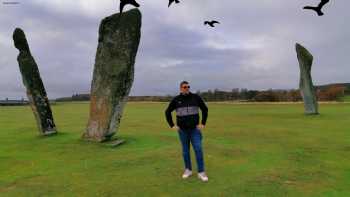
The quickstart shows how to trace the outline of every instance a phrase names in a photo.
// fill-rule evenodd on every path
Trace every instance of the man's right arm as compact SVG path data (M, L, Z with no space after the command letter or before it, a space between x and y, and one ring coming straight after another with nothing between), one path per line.
M165 113L166 119L168 123L171 128L175 126L175 125L172 118L172 111L176 109L176 104L175 99L171 99L173 100L169 103L169 105L166 110Z

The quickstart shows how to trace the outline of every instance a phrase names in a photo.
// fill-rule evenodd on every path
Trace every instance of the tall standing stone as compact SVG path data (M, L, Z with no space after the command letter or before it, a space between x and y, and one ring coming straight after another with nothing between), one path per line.
M99 29L99 39L95 62L91 91L90 116L86 130L82 137L86 139L100 142L109 140L118 130L124 107L126 103L134 78L134 64L140 40L141 32L141 12L137 9L133 9L127 12L112 15L102 20Z
M299 62L300 72L300 81L299 85L302 97L304 101L305 114L313 115L318 114L319 114L318 109L318 104L316 95L316 91L312 81L311 73L311 69L313 61L313 57L311 53L305 48L301 45L297 43L296 46L297 57Z
M18 61L23 83L27 91L26 91L28 99L36 120L38 128L40 133L44 135L48 135L53 134L57 132L49 102L36 62L31 54L29 46L26 37L24 33L20 28L16 28L13 34L13 38L15 47L19 50L19 54L16 61Z

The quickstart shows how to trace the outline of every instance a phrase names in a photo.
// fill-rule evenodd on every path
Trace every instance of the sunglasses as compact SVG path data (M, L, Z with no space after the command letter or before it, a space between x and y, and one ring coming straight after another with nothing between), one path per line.
M189 89L191 87L189 86L184 86L181 88L185 89Z

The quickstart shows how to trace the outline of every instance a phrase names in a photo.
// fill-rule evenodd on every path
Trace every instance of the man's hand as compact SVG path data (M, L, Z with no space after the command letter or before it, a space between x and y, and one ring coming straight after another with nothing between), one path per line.
M198 124L197 126L198 130L199 128L200 130L205 128L205 125L201 124Z
M175 125L175 127L174 125L171 129L175 130L173 131L178 131L179 129L179 127Z

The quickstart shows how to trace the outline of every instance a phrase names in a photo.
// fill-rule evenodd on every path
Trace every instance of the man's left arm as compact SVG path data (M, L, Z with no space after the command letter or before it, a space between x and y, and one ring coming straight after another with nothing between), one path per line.
M206 123L208 115L208 108L202 98L198 95L196 96L198 96L198 100L199 108L201 109L202 113L201 125L202 123L203 127Z

